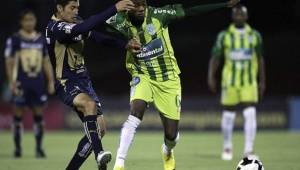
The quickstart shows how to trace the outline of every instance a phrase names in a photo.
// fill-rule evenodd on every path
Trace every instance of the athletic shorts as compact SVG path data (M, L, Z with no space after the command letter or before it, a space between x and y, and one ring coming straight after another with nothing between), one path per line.
M47 101L47 95L45 89L44 83L39 83L31 84L33 85L26 83L28 84L22 83L20 80L20 85L18 88L20 92L20 95L16 95L12 97L12 100L15 105L20 107L27 106L32 107L36 107L43 106Z
M83 120L84 114L79 111L76 108L73 103L74 98L79 94L82 93L84 93L91 97L95 102L97 105L97 115L102 115L103 113L102 114L101 104L99 99L97 95L92 86L92 83L90 79L80 79L76 80L67 80L64 85L63 85L58 82L56 84L56 93L62 101L65 104L73 108L76 112L81 120Z
M226 87L222 88L221 100L221 104L225 106L234 106L241 103L257 103L258 101L258 90L257 86L251 85L252 86L235 87L229 86L231 87Z
M133 77L131 82L130 83L131 86L130 101L131 102L136 99L139 99L144 101L148 103L153 103L160 113L165 117L174 120L179 120L180 118L181 106L181 88L180 77L169 80L161 82L150 79L150 77L145 75L140 74L138 75Z

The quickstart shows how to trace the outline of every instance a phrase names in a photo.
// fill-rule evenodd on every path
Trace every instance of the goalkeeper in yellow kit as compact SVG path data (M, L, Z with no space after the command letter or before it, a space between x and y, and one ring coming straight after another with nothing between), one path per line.
M133 51L127 51L126 60L126 65L127 69L132 76L130 100L131 108L131 112L121 131L120 142L115 162L114 170L123 170L125 161L129 147L133 140L136 129L142 121L144 113L149 103L153 103L160 114L164 129L164 142L162 146L162 152L165 170L175 170L175 162L173 149L179 139L178 126L180 118L181 102L181 85L179 76L180 72L170 40L168 29L168 24L176 20L221 8L234 6L240 0L232 0L228 2L196 6L187 8L180 4L168 5L158 8L152 7L147 5L146 0L133 0L135 5L135 9L129 12L119 12L114 16L110 18L107 22L114 31L120 33L128 39L135 39L142 47Z

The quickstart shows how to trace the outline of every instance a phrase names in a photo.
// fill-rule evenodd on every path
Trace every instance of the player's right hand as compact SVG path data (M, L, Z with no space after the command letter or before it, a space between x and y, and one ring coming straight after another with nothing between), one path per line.
M142 46L140 42L136 39L132 39L130 40L129 40L126 46L126 49L135 54L140 53L141 51L141 46Z
M10 83L10 89L12 93L12 94L16 96L21 95L21 92L18 88L18 87L20 84L20 82L16 81L14 81Z
M49 82L48 84L47 91L48 89L48 94L51 95L53 95L55 93L54 82Z
M233 7L239 3L241 1L239 0L230 0L229 2L228 0L228 4L227 2L228 7L232 8Z
M130 0L123 0L119 1L117 4L116 2L116 7L118 12L121 11L129 11L135 8L135 7L134 3Z
M208 85L210 90L214 93L218 92L217 91L217 86L216 79L214 78L209 78L208 81Z

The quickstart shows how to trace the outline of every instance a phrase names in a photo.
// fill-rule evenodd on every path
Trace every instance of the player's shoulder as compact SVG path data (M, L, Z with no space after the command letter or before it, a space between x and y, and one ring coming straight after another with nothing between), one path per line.
M107 20L106 19L106 24L107 24L114 27L116 29L120 31L126 28L127 28L126 19L127 21L127 14L124 12L118 12Z
M107 20L106 21L107 24L117 24L121 23L125 21L127 17L127 14L124 12L120 12L116 13L116 14L112 16Z
M228 29L224 29L220 31L220 33L219 31L217 35L218 39L223 39L226 35L227 34L229 33Z
M70 23L65 21L59 20L55 17L53 16L49 22L48 23L47 27L49 31L54 32L56 31L54 30L62 30L66 32L67 33L71 31L72 29L76 24L74 23Z
M147 7L149 11L149 13L153 14L154 15L164 15L168 14L171 15L175 15L177 12L177 10L182 8L182 5L180 4L168 4L170 5L166 5L159 7L149 6Z
M7 44L14 44L20 41L21 39L20 33L18 32L14 32L13 34L8 37L7 36L6 43Z
M262 37L261 33L256 29L252 28L252 31L254 35L260 38Z

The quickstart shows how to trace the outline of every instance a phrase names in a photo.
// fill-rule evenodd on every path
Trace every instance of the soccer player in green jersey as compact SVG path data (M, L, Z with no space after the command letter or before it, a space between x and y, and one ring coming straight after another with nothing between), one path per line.
M253 154L253 148L256 131L256 108L255 106L259 99L259 94L261 98L265 89L265 74L262 44L262 38L259 32L252 28L247 22L248 16L246 7L240 5L232 9L232 17L233 23L225 30L220 32L217 38L217 40L212 50L212 56L209 64L208 79L209 88L214 92L216 92L216 73L220 63L221 58L224 57L224 63L222 77L222 86L221 103L224 109L221 123L224 140L222 158L224 160L232 160L232 134L236 112L238 106L243 108L245 139L244 155L247 156Z
M180 72L169 37L168 26L170 22L189 16L195 15L206 12L225 7L232 7L240 0L233 0L223 3L196 6L192 7L185 7L181 4L169 5L157 8L146 5L146 0L134 0L135 5L135 9L129 12L119 12L114 16L110 18L107 22L114 30L122 34L129 39L134 39L141 44L141 48L135 51L127 50L126 65L127 69L132 76L130 98L131 112L121 131L120 142L115 162L114 170L123 170L125 161L129 147L133 140L136 129L142 121L144 113L149 103L153 103L159 112L161 117L164 129L164 142L162 146L162 153L165 170L175 170L175 161L173 153L173 149L179 139L178 126L180 118L181 102L181 85L179 75Z

